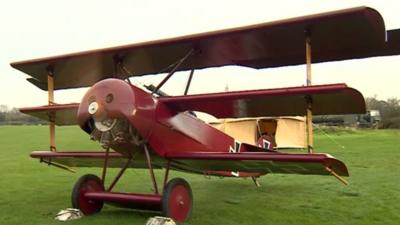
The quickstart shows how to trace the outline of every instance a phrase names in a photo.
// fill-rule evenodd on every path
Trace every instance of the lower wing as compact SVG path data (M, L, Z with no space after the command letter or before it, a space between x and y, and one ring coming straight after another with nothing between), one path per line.
M167 155L167 158L170 159L175 167L185 170L210 171L235 171L261 173L276 173L299 174L330 175L332 171L341 176L349 176L347 168L343 162L334 158L328 154L288 154L276 152L256 152L234 153L215 153L193 152L191 153L172 153Z
M207 174L207 171L222 171L236 171L261 174L270 173L299 174L326 175L333 175L341 180L340 176L349 176L348 170L343 162L334 158L328 154L290 154L275 152L254 152L232 153L210 152L176 152L167 154L165 158L155 157L152 161L154 168L161 168L165 166L167 161L170 161L173 169L194 173ZM58 152L40 151L31 153L31 157L38 158L42 161L60 167L68 168L71 167L103 167L106 154L105 152ZM122 168L128 160L128 158L116 152L109 152L108 167ZM146 168L147 166L143 154L138 154L127 166L131 168Z

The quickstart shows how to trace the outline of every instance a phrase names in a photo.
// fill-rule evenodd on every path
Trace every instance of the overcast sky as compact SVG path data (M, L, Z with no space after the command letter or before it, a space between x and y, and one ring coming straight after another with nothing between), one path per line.
M27 76L9 66L10 62L100 48L109 47L202 32L258 23L364 5L372 7L379 11L384 18L387 29L400 28L400 1L353 1L349 0L321 1L290 1L286 0L262 1L210 1L206 0L198 1L117 1L80 1L66 0L28 1L14 0L0 6L0 103L15 107L42 105L47 104L47 93L40 90L26 81ZM380 100L392 97L400 98L400 66L400 56L326 63L313 65L313 84L344 82L362 92L365 97L376 95ZM190 93L198 93L223 91L228 84L230 90L254 89L303 85L305 81L305 66L296 66L283 68L258 70L235 67L227 67L200 71L195 73ZM165 86L164 91L174 94L182 94L184 89L183 81L187 80L187 73L179 73ZM56 91L56 103L79 102L85 90ZM160 78L152 76L135 80L144 83L157 83Z

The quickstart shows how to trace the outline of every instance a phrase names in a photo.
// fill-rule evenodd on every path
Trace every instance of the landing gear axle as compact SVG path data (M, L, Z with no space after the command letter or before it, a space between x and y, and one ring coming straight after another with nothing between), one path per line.
M181 178L174 178L169 181L164 188L162 195L156 194L121 193L108 191L105 191L104 187L100 178L92 174L87 174L78 179L72 191L72 206L81 210L86 215L90 215L101 211L104 203L109 203L123 207L145 210L159 211L164 216L169 217L178 222L183 222L189 219L192 211L193 199L192 192L188 182Z

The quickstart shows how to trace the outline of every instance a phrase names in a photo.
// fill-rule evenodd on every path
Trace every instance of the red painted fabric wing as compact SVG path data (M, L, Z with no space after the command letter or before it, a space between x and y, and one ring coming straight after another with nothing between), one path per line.
M103 167L106 155L105 151L59 151L55 152L49 151L33 151L30 156L33 158L37 158L41 160L41 162L52 164L52 163L56 163L63 166L70 167ZM123 168L128 159L127 157L117 152L110 152L109 154L108 167L113 168ZM143 155L137 155L129 167L132 168L147 168ZM154 167L157 168L157 166Z
M47 89L47 69L51 67L55 75L55 89L60 89L92 86L95 82L110 77L125 78L131 75L123 73L115 73L115 61L121 62L135 76L161 73L167 67L176 62L193 49L195 53L179 67L177 71L232 65L236 65L257 68L266 68L301 64L305 64L305 30L310 31L313 55L313 63L369 57L378 55L399 54L399 48L387 51L386 47L384 22L381 16L376 10L366 7L353 8L318 14L246 26L179 37L108 48L12 63L11 66L31 76L28 81L40 88Z
M51 121L51 116L50 118L51 113L54 113L54 117L53 119L56 125L76 125L77 121L76 117L79 105L79 103L72 103L70 104L62 104L48 105L35 107L19 108L20 112L39 118L46 121Z
M330 85L321 85L258 90L230 92L206 94L184 96L160 97L160 101L178 111L199 111L208 113L218 118L232 118L249 117L272 116L302 116L306 115L307 103L306 99L308 98L312 100L313 115L350 114L365 113L365 102L363 97L360 92L343 84L332 84Z
M261 173L276 173L301 174L330 175L326 168L329 168L336 172L338 175L345 176L349 175L346 167L344 163L327 154L292 154L265 152L226 153L206 153L202 152L194 153L179 153L177 152L166 155L174 162L174 166L183 170L194 171L235 171Z
M203 174L208 171L235 171L255 173L311 174L320 175L330 175L326 168L330 168L339 175L344 176L349 175L346 167L344 163L326 154L288 154L273 152L256 152L234 153L208 152L174 152L166 155L167 159L171 160L172 169ZM40 151L31 153L31 157L40 159L44 162L52 162L71 167L102 167L104 162L105 152L59 152ZM128 159L117 152L111 152L108 163L109 167L116 168L122 168ZM129 166L131 168L147 168L143 155L137 155ZM160 168L166 165L166 159L154 156L152 161L155 168Z

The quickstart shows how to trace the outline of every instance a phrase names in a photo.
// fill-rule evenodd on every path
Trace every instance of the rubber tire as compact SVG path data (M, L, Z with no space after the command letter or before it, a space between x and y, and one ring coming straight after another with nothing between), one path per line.
M86 215L90 215L95 213L100 212L104 204L104 201L97 201L85 200L83 196L85 192L89 190L94 191L104 191L104 187L101 180L98 176L91 174L87 174L80 177L75 184L72 191L71 197L72 207L79 209Z
M187 221L190 217L192 212L193 204L193 197L191 188L187 181L181 178L174 178L169 181L164 189L162 197L162 213L164 216L172 218L175 221L179 222L183 222ZM187 215L176 217L176 215L172 215L172 214L174 210L171 210L170 205L171 198L171 194L177 194L172 191L180 190L175 188L180 188L184 188L185 193L180 192L180 196L185 195L187 195L189 202L187 202L189 207L186 214Z

